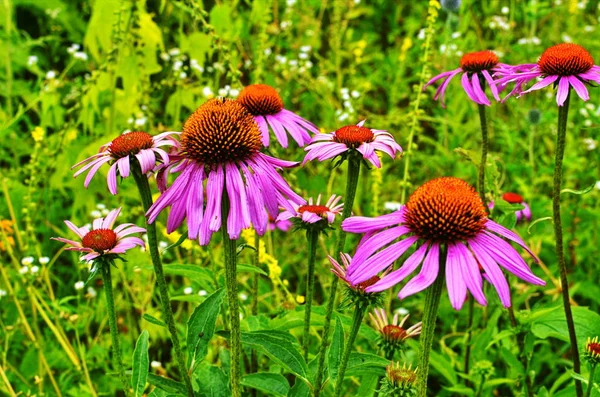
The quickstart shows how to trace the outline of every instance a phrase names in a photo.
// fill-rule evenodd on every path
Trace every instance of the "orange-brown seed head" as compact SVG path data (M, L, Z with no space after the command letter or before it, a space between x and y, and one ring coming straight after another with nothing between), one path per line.
M374 139L374 134L369 128L352 125L342 127L334 132L334 142L342 143L351 148L357 148L362 144L372 142Z
M474 52L465 54L461 59L460 64L461 69L467 72L476 73L480 72L484 70L490 70L494 67L499 63L499 59L497 55L493 52L488 50L484 50L486 51Z
M572 76L587 72L593 67L594 61L589 52L579 45L570 43L563 43L547 48L538 61L538 65L541 71L546 75Z
M109 250L115 247L117 243L117 234L113 230L109 229L97 229L89 232L83 237L82 242L82 246L93 250L101 253L107 250Z
M240 93L237 99L252 115L269 115L279 113L283 108L283 101L277 91L273 87L262 84L253 84L245 87Z
M152 136L146 132L134 131L121 135L113 140L108 148L108 150L114 158L118 159L139 153L142 150L151 148L153 144Z

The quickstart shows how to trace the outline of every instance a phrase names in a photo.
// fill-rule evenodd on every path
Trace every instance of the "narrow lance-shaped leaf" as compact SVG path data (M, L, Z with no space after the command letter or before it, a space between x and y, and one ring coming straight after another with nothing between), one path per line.
M135 397L142 396L146 385L149 369L149 357L148 353L149 341L149 334L147 330L144 330L138 338L133 355L133 363L131 385L132 385Z
M189 352L187 366L192 368L204 359L208 351L208 345L214 334L216 323L224 293L224 289L222 287L211 295L195 309L188 321L187 328L187 344Z

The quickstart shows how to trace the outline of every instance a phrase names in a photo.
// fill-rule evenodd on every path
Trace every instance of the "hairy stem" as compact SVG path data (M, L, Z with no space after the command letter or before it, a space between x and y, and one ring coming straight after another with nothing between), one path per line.
M422 331L420 337L420 361L417 381L418 397L426 397L427 393L427 382L428 378L430 353L434 338L437 314L443 287L445 268L445 251L440 257L440 265L438 275L433 285L428 288L425 296L424 311L422 319Z
M319 360L314 385L313 397L319 397L321 392L322 387L325 357L328 343L331 321L335 304L338 282L339 280L337 276L333 275L324 323L322 339L319 351ZM356 194L360 172L361 160L359 156L350 156L348 163L348 169L346 187L346 197L344 197L344 207L341 216L342 221L350 216ZM346 234L340 226L337 237L334 254L333 256L337 258L340 253L344 250Z
M258 299L259 293L258 289L259 279L259 274L255 273L253 276L252 285L252 301L251 312L253 316L258 315ZM260 264L260 239L259 235L255 230L254 237L254 244L255 250L253 254L253 266L258 268ZM253 349L251 353L250 364L250 373L254 373L258 371L258 361L257 352ZM252 391L253 395L256 395L256 391L254 388Z
M307 230L308 250L308 266L306 284L306 299L304 323L303 342L303 353L304 357L308 362L308 353L310 334L310 328L311 312L314 290L315 274L314 276L317 243L318 243L319 232L311 228Z
M223 242L225 273L226 285L229 309L230 337L230 377L232 397L241 397L241 370L240 366L241 360L241 337L238 296L237 287L237 269L236 240L231 240L227 231L226 222L229 211L229 199L224 188L222 203L222 223L221 230Z
M593 388L594 379L594 375L597 364L593 364L591 369L590 371L588 384L586 393L586 397L590 397L591 396L591 392Z
M357 305L354 310L352 326L347 340L346 341L344 350L338 371L335 389L333 396L337 397L341 396L343 382L345 373L351 352L363 319L366 309L364 306Z
M149 250L154 269L157 284L159 288L160 299L165 322L169 331L172 344L175 350L175 354L178 368L185 383L189 396L193 397L194 393L189 374L186 368L185 362L179 339L177 333L167 285L161 260L158 248L158 243L156 227L155 223L147 224L147 231ZM147 213L152 204L152 193L146 176L142 172L137 159L130 161L132 172L139 191L144 209Z
M108 261L102 261L97 265L101 266L101 270L104 287L107 306L110 332L113 354L113 366L117 369L125 394L129 396L129 384L122 361L122 359L116 313L115 308L111 272L111 263Z
M561 196L562 174L562 166L565 149L566 135L566 131L570 98L570 91L562 107L559 106L557 144L556 151L554 175L552 198L553 204L553 219L556 244L556 252L561 284L563 305L565 312L571 347L571 352L573 363L573 370L576 374L580 374L580 362L574 322L570 302L570 298L566 264L565 262L563 240L563 232L561 220ZM582 382L574 377L577 397L583 397Z

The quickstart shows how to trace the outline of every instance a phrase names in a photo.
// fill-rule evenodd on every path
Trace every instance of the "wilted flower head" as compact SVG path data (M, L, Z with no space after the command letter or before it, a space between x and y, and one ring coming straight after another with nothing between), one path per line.
M327 227L334 222L335 216L341 213L343 209L343 204L338 204L341 198L341 196L332 195L324 205L321 205L321 195L319 195L315 203L313 203L313 197L309 198L308 203L300 205L293 203L289 203L293 206L293 211L285 210L279 214L277 221L291 220L296 221L296 226L302 227L302 224L307 224L311 226L318 226Z
M600 363L600 344L598 341L598 335L592 339L588 337L585 347L584 354L584 358L594 366Z
M253 84L245 87L239 94L237 99L252 115L258 124L262 135L262 142L264 146L268 147L270 143L269 126L270 126L280 144L286 149L288 145L288 139L286 131L297 143L301 147L310 142L311 138L310 132L315 133L319 132L318 128L313 124L292 112L284 108L283 100L278 93L273 87L262 84Z
M397 350L403 349L405 340L416 336L421 333L422 323L419 322L407 329L402 328L410 315L406 315L400 321L398 312L394 315L392 321L390 322L384 309L380 308L375 308L369 316L375 325L381 336L380 345L384 351L387 357L389 357Z
M377 292L391 288L402 281L423 264L420 273L406 284L398 294L400 300L430 286L438 276L441 256L445 254L445 274L450 301L455 309L460 309L467 298L467 291L471 292L476 301L483 305L488 304L482 288L483 277L496 288L502 304L506 307L511 306L509 287L500 267L532 284L545 285L544 281L534 275L527 264L505 238L521 246L537 259L517 234L488 219L484 206L476 191L465 181L450 176L429 181L415 191L401 210L375 218L359 217L349 217L341 224L344 231L356 233L366 233L355 254L346 274L346 279L353 285L358 285L388 268L417 242L418 247L397 270L393 271L365 289L366 292Z
M366 307L370 305L379 305L381 298L381 294L373 293L366 291L368 287L376 283L381 279L377 274L359 284L352 284L347 277L347 270L352 262L352 257L348 254L344 253L340 253L342 264L338 263L334 258L328 255L328 258L332 266L331 270L339 279L345 283L347 287L345 299L341 306L345 307L352 303ZM388 273L386 271L382 276Z
M292 203L302 204L306 201L296 194L276 171L283 167L294 167L297 163L280 160L261 153L261 133L252 115L238 101L226 99L211 99L196 110L185 122L181 136L181 150L175 164L170 165L172 172L181 172L171 186L164 192L147 212L148 222L152 223L166 207L171 206L167 224L167 232L172 233L187 217L188 235L189 239L199 239L200 244L207 245L213 233L219 230L223 224L232 240L239 238L241 230L253 226L260 236L267 230L268 216L276 218L280 206L293 212Z
M376 167L381 168L381 163L376 151L381 151L394 158L397 152L402 152L402 148L396 143L392 135L384 130L371 129L364 127L365 119L356 125L345 126L331 133L322 134L318 134L314 136L309 146L304 149L308 152L302 164L315 159L322 161L336 157L341 155L343 159L350 154L357 152L361 154L364 159L368 161Z
M164 164L169 163L169 154L161 147L168 146L175 147L179 144L172 136L179 133L175 132L167 132L154 136L145 132L135 131L133 132L128 132L101 146L98 153L74 165L72 168L82 167L73 175L75 177L89 170L83 185L87 188L92 178L103 164L112 162L112 165L108 173L107 182L109 190L113 195L117 194L117 171L122 178L127 178L130 174L131 162L134 156L139 163L143 174L149 173L155 170L157 166L157 154L159 159Z
M589 94L585 84L600 83L600 67L593 64L594 60L590 53L579 45L570 43L564 43L548 47L540 57L537 63L517 65L498 74L502 77L495 82L499 85L504 85L515 82L515 87L508 96L515 95L519 96L537 90L541 89L553 84L557 87L557 94L556 99L558 106L563 106L572 87L580 98L585 101L589 100ZM523 86L539 77L543 78L527 90L523 90Z
M87 227L78 227L69 221L64 221L68 228L72 230L82 241L76 241L60 237L51 239L59 241L71 245L64 250L76 251L86 253L81 259L88 261L103 256L119 255L136 246L145 247L144 242L138 237L128 236L135 233L144 233L146 230L131 223L122 224L116 227L113 227L121 209L120 207L109 212L105 218L99 218L94 220L90 231Z

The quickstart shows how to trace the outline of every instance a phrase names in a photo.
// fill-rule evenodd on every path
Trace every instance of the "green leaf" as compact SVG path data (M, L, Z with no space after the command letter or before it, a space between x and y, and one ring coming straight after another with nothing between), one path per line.
M595 187L595 183L590 186L582 190L578 190L568 189L566 188L561 190L561 194L565 193L569 193L577 195L583 195L589 193Z
M336 322L334 331L332 337L332 341L331 345L329 349L328 358L328 369L331 380L334 384L337 377L338 369L341 361L344 345L344 336L343 327L340 318L336 314Z
M147 321L151 323L159 326L166 327L166 324L162 321L151 315L146 313L147 314L143 314L142 318Z
M383 375L385 372L385 367L389 364L389 360L373 354L367 353L351 352L345 376L347 377L368 374L374 374Z
M147 330L144 330L138 338L133 355L132 375L131 384L132 385L135 397L141 396L143 393L145 388L149 370L149 357L148 353L149 341L149 334Z
M256 266L245 264L238 264L237 267L237 272L240 273L244 272L257 273L266 276L268 276L268 274L260 268Z
M187 397L187 390L185 386L181 383L175 381L171 379L156 375L152 373L148 373L147 381L152 385L164 391L171 393L176 393Z
M245 248L251 249L252 250L257 251L255 247L252 245L244 243L242 243L238 245L236 249L236 255L238 255L239 256Z
M534 225L538 223L543 221L552 220L552 217L542 217L544 218L539 218L532 222L529 226L527 230L529 234L531 234L531 230Z
M189 352L187 367L192 368L204 359L208 350L208 345L214 334L217 318L220 311L221 304L224 294L224 288L221 288L205 299L206 300L196 307L193 313L190 317L187 324L187 344Z
M542 316L538 317L532 324L532 331L538 338L545 339L549 337L554 337L565 341L569 341L569 336L565 314L561 307L556 307L553 311L547 312ZM600 335L600 315L588 309L587 307L576 306L572 308L573 318L578 339L578 345L583 346L587 338Z
M196 397L228 397L232 396L229 386L228 378L221 368L210 365L203 365L192 375L199 392L194 393Z
M242 343L248 345L257 350L262 352L275 362L294 374L305 379L307 378L308 371L306 363L295 345L296 339L288 333L279 331L255 331L242 333L241 337Z
M185 264L174 264L170 265L165 265L164 270L165 274L177 275L189 278L192 281L202 282L202 281L206 282L210 285L215 285L214 277L214 273L210 270L206 268L197 265Z
M283 375L274 373L255 373L243 377L241 383L245 386L262 391L262 392L279 397L283 397L287 396L290 388L288 381Z
M162 255L170 249L173 248L180 246L188 237L188 233L187 232L183 232L182 234L176 242L167 246L161 253Z

